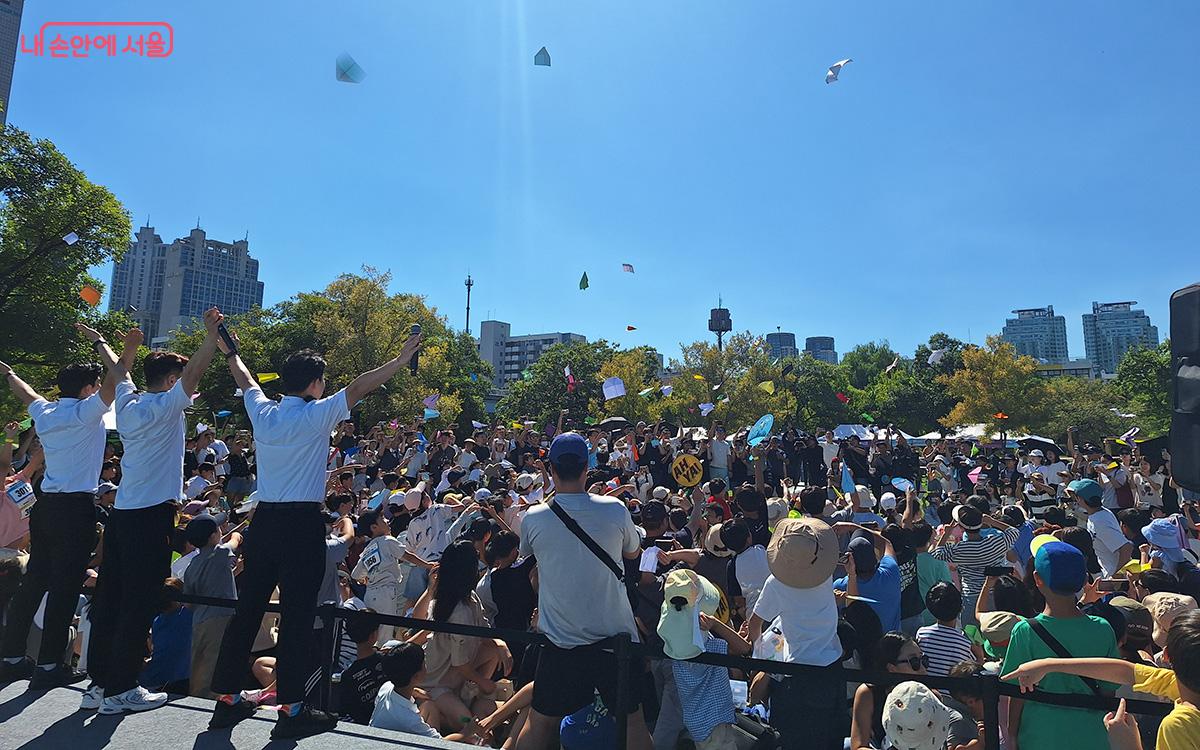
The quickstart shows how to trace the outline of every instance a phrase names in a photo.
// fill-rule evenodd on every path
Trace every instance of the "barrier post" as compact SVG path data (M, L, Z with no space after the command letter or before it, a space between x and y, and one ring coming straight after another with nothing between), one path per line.
M1000 750L999 702L1000 698L999 687L999 678L994 676L982 676L977 679L982 680L982 699L984 711L984 743L986 750Z
M632 641L630 635L624 633L616 636L615 654L617 665L617 686L616 705L614 709L616 725L616 750L627 750L627 737L630 691L632 675Z
M327 602L319 606L318 611L322 624L319 647L319 651L321 655L320 668L320 679L318 691L319 708L327 711L332 704L331 698L332 664L337 648L337 644L334 637L335 615L335 605Z

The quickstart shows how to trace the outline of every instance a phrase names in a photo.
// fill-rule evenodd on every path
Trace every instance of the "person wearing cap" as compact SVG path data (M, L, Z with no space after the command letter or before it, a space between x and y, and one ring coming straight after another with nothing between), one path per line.
M1045 601L1045 610L1035 618L1014 625L1001 670L1006 681L1013 681L1017 669L1028 662L1059 655L1048 639L1056 641L1071 656L1077 658L1096 657L1119 658L1113 629L1104 619L1082 614L1077 605L1077 596L1087 582L1086 560L1079 550L1065 542L1049 541L1039 545L1034 556L1034 580ZM1053 747L1065 737L1070 737L1073 746L1083 748L1106 748L1108 740L1102 712L1059 707L1047 704L1011 699L1008 724L1010 748L1015 737L1017 750ZM1042 683L1047 692L1093 695L1092 690L1078 678L1051 674ZM1117 685L1101 684L1102 690L1114 691Z
M106 525L110 519L115 502L118 485L111 482L103 482L96 488L96 519L98 523Z
M838 524L834 527L836 532L854 531L855 535L848 544L848 555L845 562L847 575L835 581L833 585L835 591L845 592L872 600L869 605L879 617L884 632L899 631L901 627L901 573L892 544L882 533L847 524Z
M868 487L861 484L857 484L853 493L847 493L846 498L849 506L833 514L830 519L833 523L842 522L848 522L863 526L873 527L877 530L882 530L887 524L886 519L874 512L875 504L875 499Z
M1103 505L1104 491L1098 483L1088 478L1071 482L1067 489L1068 496L1076 500L1080 508L1087 516L1087 529L1093 540L1093 546L1103 576L1107 578L1113 577L1122 566L1131 559L1133 544L1126 538L1114 513Z
M963 604L963 625L975 625L976 604L986 577L984 573L985 568L1007 566L1009 552L1020 534L1020 530L984 514L971 504L957 505L953 511L954 525L948 525L942 532L930 555L936 559L955 564L962 582ZM961 528L964 534L962 541L952 544L944 544L953 526ZM1002 533L985 536L981 533L985 525L991 528L1000 529Z
M190 520L185 528L185 536L189 544L197 549L197 554L183 573L183 594L237 600L238 594L233 572L243 540L241 533L234 532L226 543L221 543L220 525L225 518L203 514ZM209 688L223 637L233 614L228 608L214 605L188 604L192 611L192 667L189 682L189 694L199 697L208 697L212 695Z
M66 365L56 375L60 398L52 403L31 387L5 363L0 361L0 373L16 398L24 404L42 442L46 466L44 478L29 515L30 557L19 588L11 599L0 649L0 684L28 678L31 689L45 689L77 683L87 675L62 662L79 596L79 589L97 540L94 495L104 458L106 434L103 419L114 399L115 378L100 379L105 369L114 367L118 359L98 332L81 324L77 325L104 362L104 367L91 362ZM36 666L25 656L31 625L44 597L46 604ZM140 332L128 334L140 342Z
M522 525L521 556L536 555L539 573L538 608L540 629L551 642L543 648L534 680L532 711L517 743L520 748L556 748L560 719L590 705L598 689L606 705L615 706L617 665L612 652L579 648L622 633L640 640L623 582L574 535L548 505L541 504L528 510ZM549 451L550 473L558 492L552 501L597 543L613 565L621 566L623 559L636 560L641 556L641 538L623 502L617 499L588 494L585 489L588 448L582 435L568 432L555 436ZM628 745L632 748L647 750L652 744L641 708L639 681L633 682L629 697Z
M237 386L243 390L243 399L256 438L259 502L244 550L245 563L237 609L224 634L211 688L219 696L209 729L226 729L253 715L256 705L240 696L248 656L272 592L279 586L281 610L277 654L277 697L281 711L272 732L272 739L298 739L334 729L337 717L304 704L306 680L315 672L316 645L313 625L326 566L326 528L322 506L331 433L339 423L349 418L349 408L393 377L415 354L421 343L420 334L408 337L396 358L354 379L347 387L326 398L325 359L309 349L291 354L279 369L282 399L277 402L267 397L237 353L218 341Z
M843 651L837 632L838 614L833 587L833 574L839 558L838 541L832 528L820 520L808 518L787 518L778 524L767 548L767 556L770 573L747 626L749 641L757 642L765 626L777 620L786 646L787 662L829 667L840 663ZM813 674L800 677L788 677L772 682L772 725L781 732L785 750L802 749L831 750L843 747L843 728L847 722L845 679L821 674Z
M1099 460L1091 464L1095 470L1095 480L1102 486L1103 496L1102 501L1104 507L1114 512L1122 508L1134 507L1136 503L1126 468L1111 455L1103 452Z
M352 578L366 585L364 600L365 605L375 611L391 615L404 615L404 591L402 587L405 547L391 533L390 527L380 511L369 511L359 516L357 535L369 539L351 573ZM381 645L392 639L395 627L381 623L376 644Z
M1200 571L1196 564L1197 559L1187 543L1185 520L1179 513L1167 518L1154 519L1141 529L1141 533L1149 547L1149 561L1152 567L1160 568L1179 581L1179 591L1200 599Z

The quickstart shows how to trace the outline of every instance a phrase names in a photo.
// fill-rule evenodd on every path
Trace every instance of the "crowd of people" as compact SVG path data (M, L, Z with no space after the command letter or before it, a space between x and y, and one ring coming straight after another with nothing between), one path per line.
M529 420L442 430L406 417L367 425L353 416L356 403L408 366L421 344L411 336L398 357L327 396L324 359L312 351L298 351L279 369L279 397L263 392L213 308L204 317L208 336L192 356L155 351L132 373L141 333L128 331L117 354L97 331L80 325L101 362L65 365L50 401L1 361L0 371L32 421L6 425L0 465L7 497L0 499L0 684L26 680L32 690L81 685L81 709L111 714L152 710L180 693L214 700L210 730L226 730L263 709L278 712L273 738L295 739L327 731L342 721L492 747L583 749L614 746L618 664L608 639L624 634L642 645L627 692L629 748L983 749L984 696L973 690L930 690L918 678L997 676L1027 690L1172 702L1167 716L1080 709L1009 697L1001 700L1000 739L1004 748L1200 748L1200 582L1197 493L1174 483L1168 451L1145 456L1138 444L1113 441L1020 448L1001 441L940 440L914 447L898 432L872 441L789 427L774 436L754 435L744 426L572 422L572 414L541 431ZM236 428L187 427L192 392L219 350L244 397L245 417ZM916 677L896 685L849 684L839 674L816 671L794 678L691 661L708 652L822 667L840 665ZM540 645L383 624L374 613L426 621L541 633ZM328 633L317 606L330 601L345 610ZM333 663L332 700L321 701L321 662ZM114 409L117 438L109 440L102 419Z

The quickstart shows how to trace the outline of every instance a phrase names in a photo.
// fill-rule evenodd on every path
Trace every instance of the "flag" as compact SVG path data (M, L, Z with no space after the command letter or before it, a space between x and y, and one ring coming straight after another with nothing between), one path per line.
M579 290L585 290L589 287L589 283L587 274L588 273L584 272L580 280L579 285Z
M632 264L624 263L622 265L622 271L629 273L635 273L634 268Z
M844 393L838 392L835 395L840 402L844 404L848 403L850 399Z
M567 392L572 394L575 389L576 382L570 369L569 365L564 367L564 373L567 383Z
M759 387L763 390L772 395L775 391L775 386L773 381L764 381L759 383Z
M606 401L626 395L625 388L623 381L617 377L612 377L605 380L602 387L602 390Z
M637 330L635 326L629 325L627 325L626 328L627 331L632 331Z
M423 399L423 404L425 408L432 409L436 409L438 402L440 398L440 394L434 393Z
M844 493L854 493L856 489L852 474L844 462L842 466L841 488Z
M93 307L98 306L101 300L101 293L96 289L90 285L86 285L79 291L79 297L85 301L89 305Z
M427 408L424 409L423 418L427 421L432 420L437 418L440 416L440 412L435 409Z
M258 380L260 384L270 382L279 379L280 376L277 373L269 372L267 373L260 373L258 376Z
M673 386L667 385L661 387L661 391L664 397L670 396L673 390Z
M699 407L701 416L706 417L715 409L715 404L707 402L699 404Z

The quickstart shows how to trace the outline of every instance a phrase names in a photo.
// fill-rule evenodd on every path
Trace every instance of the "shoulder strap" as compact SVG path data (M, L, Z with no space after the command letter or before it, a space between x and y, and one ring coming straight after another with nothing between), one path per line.
M1026 621L1043 642L1059 657L1069 659L1074 658L1070 652L1048 631L1043 624L1032 617ZM1095 695L1100 696L1104 694L1098 682L1092 678L1079 676L1079 677Z
M546 503L567 529L581 541L594 556L607 566L611 570L618 580L624 583L625 579L623 568L614 561L593 538L588 535L570 515L555 501L552 500Z

